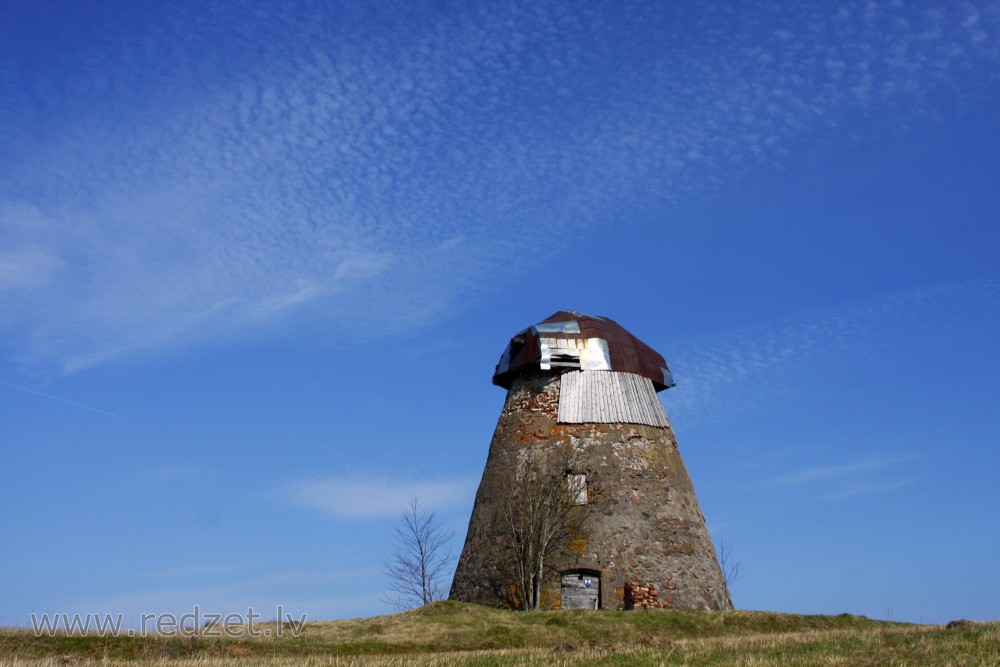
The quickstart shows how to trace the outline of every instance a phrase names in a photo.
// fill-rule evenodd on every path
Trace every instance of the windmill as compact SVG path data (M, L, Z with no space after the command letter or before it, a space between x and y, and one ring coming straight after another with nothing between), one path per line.
M657 607L680 609L732 609L732 603L689 476L678 451L675 435L657 393L675 385L663 357L611 319L563 310L512 337L497 366L492 382L508 391L492 442L449 597L479 604L598 609ZM550 542L542 560L535 527L515 523L530 514L538 524L548 522ZM529 574L535 593L517 584L526 579L511 560L524 559L524 549L534 549ZM552 528L559 519L565 522L561 531ZM555 506L561 506L562 518L555 516Z

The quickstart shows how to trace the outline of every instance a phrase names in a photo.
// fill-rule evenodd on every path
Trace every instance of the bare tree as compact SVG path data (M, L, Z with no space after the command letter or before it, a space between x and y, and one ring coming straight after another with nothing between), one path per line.
M734 553L732 549L728 548L724 542L720 541L718 547L718 557L720 566L727 589L734 583L742 577L743 571L743 565L741 561L734 558Z
M503 567L516 592L515 599L506 602L521 610L538 609L547 565L555 555L568 548L570 541L581 534L582 527L589 513L586 487L580 487L582 476L569 474L574 469L571 450L567 450L566 455L542 462L536 458L532 465L527 465L501 509L501 518L505 540L500 555Z
M447 593L445 578L454 559L447 546L454 533L444 531L436 522L435 512L421 509L418 499L414 497L394 530L394 554L384 563L384 571L389 580L388 598L399 610L427 604L443 598Z

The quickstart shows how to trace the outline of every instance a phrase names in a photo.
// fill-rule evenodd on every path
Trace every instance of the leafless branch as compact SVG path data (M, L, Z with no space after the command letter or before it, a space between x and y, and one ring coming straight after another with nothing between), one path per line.
M445 597L447 593L445 580L454 559L447 546L454 534L445 531L437 524L434 511L423 511L417 498L413 498L393 532L395 552L384 564L384 571L389 581L387 599L399 609L428 604Z
M718 557L724 580L727 588L741 578L743 574L743 565L741 561L735 559L733 550L727 546L724 542L720 541L718 547Z
M503 568L514 589L514 599L504 601L511 606L521 609L538 609L547 565L556 554L567 548L570 540L578 535L590 510L585 503L580 504L581 489L569 482L566 473L574 469L572 451L567 449L564 455L555 457L538 455L525 468L501 509L501 517L505 539L501 555Z

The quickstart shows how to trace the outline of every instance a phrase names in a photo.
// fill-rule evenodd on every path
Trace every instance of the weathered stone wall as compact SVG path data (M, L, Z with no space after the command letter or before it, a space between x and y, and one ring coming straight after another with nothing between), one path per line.
M501 513L504 499L536 456L561 457L569 447L573 452L573 472L586 474L590 511L582 533L551 566L542 597L543 606L558 607L560 602L560 572L582 569L600 572L602 609L622 608L625 582L656 585L661 606L678 609L732 609L732 605L691 481L679 454L672 429L632 424L557 424L559 376L538 374L517 379L510 389L494 435L473 511L466 541L451 590L451 598L484 604L498 604L496 573L501 571L498 546L503 539Z

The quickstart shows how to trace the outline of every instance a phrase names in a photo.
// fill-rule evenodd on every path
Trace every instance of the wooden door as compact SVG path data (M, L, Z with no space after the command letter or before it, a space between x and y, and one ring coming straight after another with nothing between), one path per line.
M600 574L581 572L567 572L562 575L562 583L561 590L562 594L561 607L565 609L584 609L595 610L599 608L600 588Z

